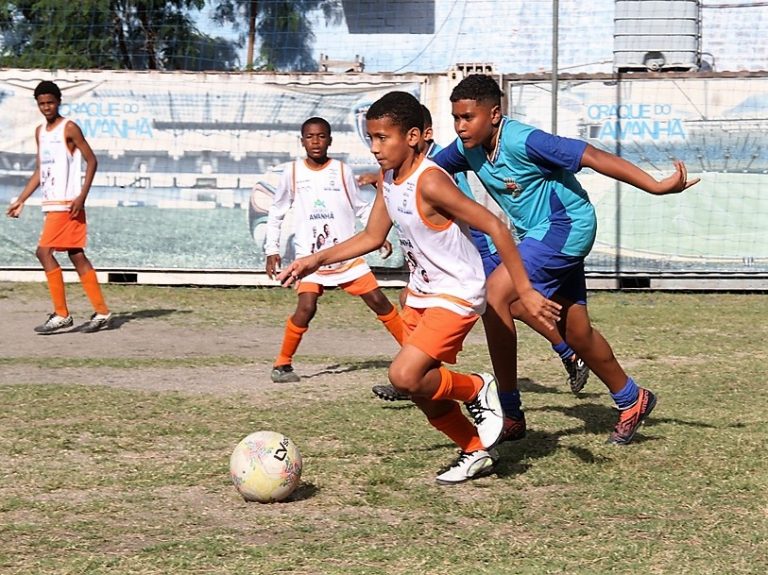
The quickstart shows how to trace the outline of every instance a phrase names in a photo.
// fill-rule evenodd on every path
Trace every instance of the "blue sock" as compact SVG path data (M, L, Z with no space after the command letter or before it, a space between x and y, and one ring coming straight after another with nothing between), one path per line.
M619 409L625 409L632 406L637 401L639 394L639 388L631 377L628 377L626 384L622 390L615 394L611 392L611 396Z
M574 350L564 341L562 341L558 344L552 345L552 349L559 355L561 359L566 360L570 360L575 354Z
M506 416L515 419L519 419L523 417L523 413L521 407L521 398L519 389L514 391L500 392L499 395L503 411Z

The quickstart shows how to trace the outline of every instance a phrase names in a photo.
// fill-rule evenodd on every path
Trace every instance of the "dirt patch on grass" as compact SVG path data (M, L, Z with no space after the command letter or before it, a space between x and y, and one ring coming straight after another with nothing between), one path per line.
M115 312L112 328L89 335L79 330L83 322L71 329L48 335L37 334L32 329L45 318L39 311L49 308L45 299L20 301L0 298L0 315L3 319L3 328L0 334L0 346L6 359L0 378L0 384L47 384L65 381L138 390L198 393L244 393L257 395L286 389L286 384L272 384L269 374L283 335L283 326L208 325L189 321L189 325L175 325L155 310L143 310L127 313ZM294 366L303 379L296 387L300 389L337 392L363 382L367 371L385 367L397 350L397 345L385 330L370 331L312 328L306 333ZM60 358L92 360L139 359L136 369L101 367L46 367L44 362ZM184 360L193 360L198 364L187 367L151 366L151 360ZM227 358L226 365L215 365L220 358ZM313 361L319 357L334 358L328 361ZM207 357L213 365L206 367Z

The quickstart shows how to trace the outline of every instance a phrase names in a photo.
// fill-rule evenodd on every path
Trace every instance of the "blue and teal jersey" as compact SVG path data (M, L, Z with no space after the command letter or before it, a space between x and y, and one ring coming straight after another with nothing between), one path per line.
M480 254L483 259L497 253L497 249L490 236L473 228L470 228L473 240ZM462 192L472 200L476 200L465 172L455 172L452 175L457 186ZM432 141L426 155L431 159L443 149L440 145Z
M585 257L589 253L595 240L597 225L594 207L574 174L581 169L581 159L587 144L580 140L556 136L504 116L499 131L499 141L492 157L488 157L482 146L466 150L458 138L432 159L451 174L473 170L489 194L510 218L521 240L527 237L541 241L551 248L566 255Z

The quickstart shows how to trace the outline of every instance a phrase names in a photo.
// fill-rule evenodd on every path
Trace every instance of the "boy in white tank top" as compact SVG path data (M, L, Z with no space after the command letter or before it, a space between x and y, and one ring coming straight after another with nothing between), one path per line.
M84 290L94 309L93 316L78 330L92 333L109 326L111 314L105 302L94 268L84 252L87 236L85 202L97 169L97 159L77 124L59 115L61 92L55 82L43 81L35 88L34 95L39 109L46 121L36 129L35 135L38 146L37 166L22 192L7 210L7 216L19 218L25 202L39 186L43 193L42 210L45 216L44 224L36 252L37 257L44 269L54 309L45 322L34 329L39 333L49 333L72 326L74 322L67 305L62 270L54 255L54 251L66 251L78 274ZM81 177L81 160L86 162L85 178Z
M294 243L297 257L309 255L328 248L354 235L358 216L365 225L370 211L370 202L363 201L351 169L342 162L328 157L327 152L332 140L330 124L322 118L314 117L305 121L301 129L301 142L307 154L306 160L286 163L268 215L265 251L267 257L266 270L269 277L274 278L281 264L279 241L283 219L290 208L294 206ZM275 382L296 382L300 379L293 369L292 362L303 336L316 312L318 300L326 286L339 286L349 294L359 296L377 316L399 344L402 339L402 322L397 311L381 290L368 265L361 256L323 267L304 279L298 291L298 300L295 312L287 319L280 352L274 364L270 379ZM391 254L391 246L383 241L380 245L385 244Z
M487 209L466 197L455 185L451 177L425 157L421 148L423 120L421 105L415 97L405 92L391 92L372 104L366 115L371 150L382 169L371 214L366 229L339 245L296 260L277 278L286 285L298 281L326 265L356 257L378 248L394 224L411 271L405 308L402 313L405 330L404 343L389 368L389 380L396 389L410 395L415 404L423 411L431 425L455 442L461 450L457 461L435 479L441 484L453 484L490 474L499 459L494 447L503 432L503 417L495 378L490 374L463 374L445 368L442 363L455 363L464 339L485 309L485 281L481 258L469 236L468 225L491 235L529 313L554 326L560 307L532 290L509 229ZM475 425L461 412L458 401L465 403Z

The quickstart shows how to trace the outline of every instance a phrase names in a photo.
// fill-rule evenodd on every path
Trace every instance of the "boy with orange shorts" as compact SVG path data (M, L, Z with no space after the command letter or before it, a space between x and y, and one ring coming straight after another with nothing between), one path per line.
M485 310L485 280L481 258L470 237L469 225L489 234L496 245L504 264L530 313L553 327L560 307L532 290L509 229L488 210L463 194L447 173L425 157L422 145L424 119L421 105L415 97L405 92L391 92L370 106L366 116L371 149L381 168L375 200L365 229L349 239L333 247L296 260L277 278L286 285L304 280L323 266L357 257L379 247L394 224L403 253L408 254L410 274L402 317L405 325L405 338L389 369L389 380L397 390L407 393L426 416L430 424L458 445L460 453L454 464L435 478L439 484L452 484L491 474L499 456L493 448L501 437L504 423L495 376L488 374L464 374L447 369L443 363L454 363L468 333ZM474 421L474 425L462 412L457 402L463 402Z
M84 253L87 237L85 202L97 169L97 159L78 125L60 115L61 91L55 83L43 80L35 89L34 96L45 121L35 132L38 154L36 168L19 197L9 207L6 215L18 219L26 201L39 186L43 192L42 209L45 219L36 254L45 271L54 309L45 322L34 329L39 333L49 333L72 326L74 321L68 310L62 271L54 255L54 251L66 251L78 274L84 290L94 309L94 313L80 331L93 332L109 326L111 314L104 300L94 268ZM81 161L86 161L86 172L81 184Z
M366 221L370 212L370 203L362 200L351 169L339 160L329 158L327 153L332 140L330 124L322 118L314 117L305 121L301 129L301 142L308 156L303 160L286 164L268 215L265 251L267 255L266 270L269 277L274 278L281 264L279 241L282 223L291 206L295 207L294 243L297 257L320 252L354 235L357 217ZM300 380L292 365L294 355L316 312L318 300L327 286L338 286L351 295L359 296L377 316L399 344L402 340L402 322L397 311L381 290L372 272L361 256L318 269L298 288L298 302L295 312L286 322L282 344L271 373L273 382L296 382ZM391 246L383 240L376 249L385 244L391 254Z

